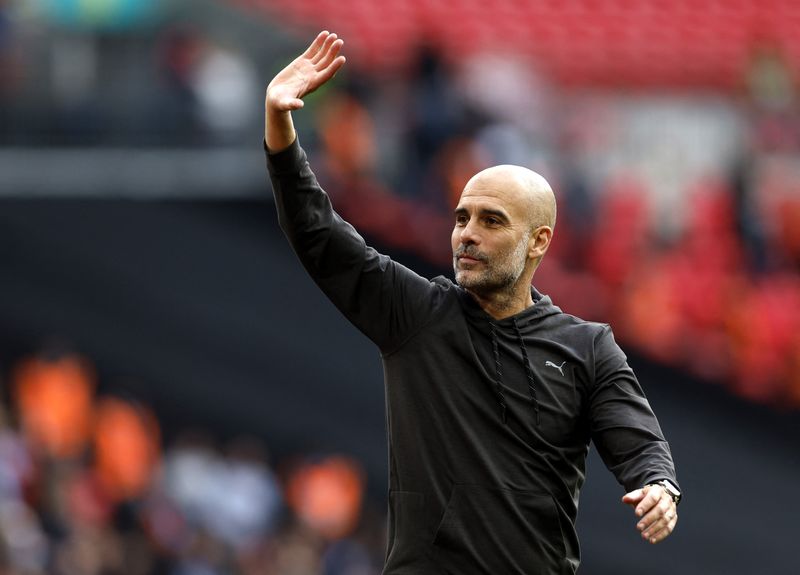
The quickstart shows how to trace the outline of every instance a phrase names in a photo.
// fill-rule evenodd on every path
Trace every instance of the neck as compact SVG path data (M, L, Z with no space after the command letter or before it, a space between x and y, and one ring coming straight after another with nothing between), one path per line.
M477 293L471 290L467 290L483 310L485 312L495 319L500 320L513 316L534 305L530 287L528 284L526 291L517 290L513 292L494 292L490 294L483 294Z

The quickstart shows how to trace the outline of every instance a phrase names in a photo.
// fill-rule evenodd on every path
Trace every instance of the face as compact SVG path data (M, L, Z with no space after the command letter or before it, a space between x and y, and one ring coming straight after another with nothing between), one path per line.
M513 186L508 186L494 180L473 179L467 184L455 212L455 224L451 239L453 254L453 262L456 282L469 291L485 296L494 293L511 291L518 287L529 260L529 247L531 235L530 218L525 214L524 205Z

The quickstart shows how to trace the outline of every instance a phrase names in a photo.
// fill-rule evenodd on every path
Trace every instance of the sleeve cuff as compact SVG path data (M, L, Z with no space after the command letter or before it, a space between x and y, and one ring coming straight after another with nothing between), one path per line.
M267 159L267 163L270 174L277 176L277 175L297 173L305 161L305 155L299 143L297 136L289 147L277 153L271 153L267 148L265 139L263 142L264 151Z

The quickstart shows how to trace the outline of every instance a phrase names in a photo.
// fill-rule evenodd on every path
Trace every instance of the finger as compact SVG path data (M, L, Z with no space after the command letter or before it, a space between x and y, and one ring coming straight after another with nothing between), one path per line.
M319 61L315 64L315 68L320 71L329 66L334 60L337 57L344 42L342 39L337 39L330 47Z
M663 489L659 487L654 487L649 489L643 488L645 495L641 501L636 507L635 512L637 516L642 517L654 507L659 501L663 493Z
M329 31L321 31L317 36L302 55L303 58L307 58L311 59L319 52L325 41L329 35Z
M666 498L664 498L651 508L642 518L638 523L637 527L641 526L640 530L644 530L648 529L664 517L669 517L675 512L670 509L675 506L671 501Z
M335 33L331 33L325 38L323 43L321 47L317 52L312 58L311 61L315 66L324 58L331 48L332 45L334 44L338 37Z
M321 72L319 76L319 81L320 85L326 82L332 78L344 64L346 60L344 56L340 56L330 64L331 65Z
M672 533L677 523L677 515L674 515L661 529L652 530L647 534L646 538L652 545L662 541Z
M662 515L651 521L647 522L645 520L641 521L637 524L637 528L645 539L650 539L650 537L668 525L669 521L668 517L666 515Z

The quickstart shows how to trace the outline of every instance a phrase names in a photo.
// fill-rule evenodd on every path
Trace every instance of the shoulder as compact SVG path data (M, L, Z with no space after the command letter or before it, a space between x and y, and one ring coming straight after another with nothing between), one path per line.
M439 275L430 280L431 284L442 291L451 292L455 294L459 288L452 280L442 275Z
M587 390L597 389L603 386L604 382L617 381L621 374L630 373L626 355L616 341L611 326L607 323L586 320L570 314L560 313L548 319L554 324L553 333L557 334L553 339L560 345L568 349L581 367L577 374Z
M435 302L441 305L457 304L463 295L463 289L449 278L439 275L430 280L431 291Z
M589 372L593 372L598 365L622 365L627 361L627 357L616 341L611 325L607 323L587 320L571 314L563 312L553 305L555 311L543 318L541 323L546 335L547 339L568 350L577 358L581 358L583 364Z
M550 314L542 320L543 324L550 330L553 336L571 341L579 342L592 346L598 341L609 336L613 338L611 326L607 323L586 320L577 316L562 311L558 308L554 308L558 311Z

